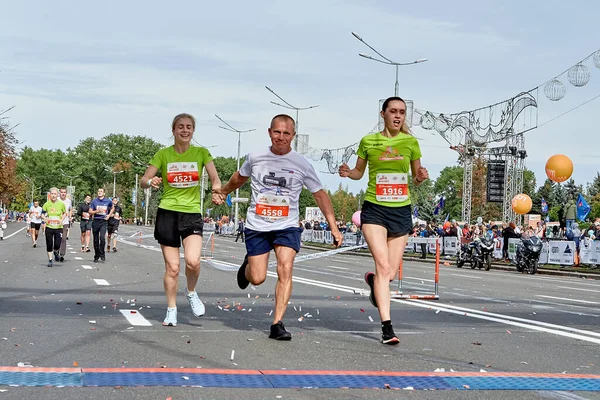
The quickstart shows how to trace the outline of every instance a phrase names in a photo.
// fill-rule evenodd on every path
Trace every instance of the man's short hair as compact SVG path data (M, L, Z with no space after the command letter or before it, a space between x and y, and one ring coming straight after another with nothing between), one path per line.
M273 126L276 120L280 119L284 119L289 121L291 122L295 133L295 128L296 130L295 124L295 120L290 116L286 114L279 114L272 118L272 120L270 126L270 128L273 128Z

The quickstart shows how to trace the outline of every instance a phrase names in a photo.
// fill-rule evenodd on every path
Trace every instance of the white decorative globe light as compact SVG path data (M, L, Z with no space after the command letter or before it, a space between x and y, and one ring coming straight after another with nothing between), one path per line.
M597 68L600 68L600 50L596 51L593 57L593 59L594 63Z
M564 84L560 80L556 79L553 79L547 83L544 87L544 93L549 100L553 101L557 101L561 99L565 96L566 92L566 88Z
M588 83L590 79L590 73L588 68L584 64L579 63L570 68L568 72L568 79L571 84L576 87L581 87Z

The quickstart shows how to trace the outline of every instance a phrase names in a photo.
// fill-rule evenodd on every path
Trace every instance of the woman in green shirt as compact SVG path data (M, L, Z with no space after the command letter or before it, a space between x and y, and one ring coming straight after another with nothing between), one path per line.
M412 228L411 203L408 182L410 169L413 184L419 185L428 178L428 171L420 164L421 153L418 141L411 133L405 122L406 114L406 103L400 97L390 97L383 104L381 114L385 124L384 130L376 134L371 134L362 138L357 153L358 159L355 167L351 170L346 164L342 164L339 169L340 176L360 181L368 165L369 173L369 182L361 212L361 221L362 231L375 262L376 270L365 274L365 280L371 289L370 300L373 305L378 308L382 324L382 344L398 344L399 340L393 330L390 314L390 295L389 284L395 277L402 259L408 236Z
M186 296L196 318L205 314L205 307L195 290L200 272L203 226L203 217L200 207L200 195L199 180L204 166L214 189L221 188L221 183L214 165L212 156L206 148L191 145L195 127L195 118L188 114L180 114L175 117L172 123L174 145L159 150L152 159L141 181L142 188L157 188L163 185L163 193L157 212L154 235L161 247L165 264L164 288L167 299L167 311L163 326L177 326L177 313L176 300L180 262L179 248L183 242L187 287ZM212 198L222 200L217 194ZM160 171L161 177L156 176Z

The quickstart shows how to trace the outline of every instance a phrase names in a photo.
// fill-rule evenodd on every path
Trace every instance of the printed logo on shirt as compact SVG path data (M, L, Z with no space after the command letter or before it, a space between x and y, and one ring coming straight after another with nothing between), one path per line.
M378 161L388 161L399 160L403 160L404 158L402 155L398 154L398 150L390 146L385 150L387 151L382 152L378 159L380 160Z

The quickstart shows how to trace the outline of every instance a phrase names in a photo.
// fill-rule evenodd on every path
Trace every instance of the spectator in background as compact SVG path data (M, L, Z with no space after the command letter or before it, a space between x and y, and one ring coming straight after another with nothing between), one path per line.
M510 261L508 255L508 249L509 239L512 238L518 238L521 236L520 235L516 233L515 228L516 230L516 226L514 222L510 222L507 227L503 230L503 235L502 235L504 239L503 248L503 256L508 263Z

